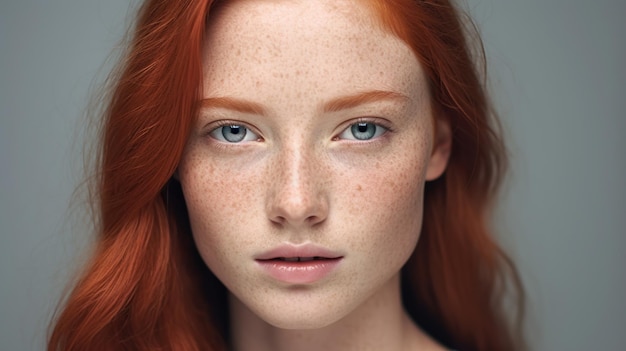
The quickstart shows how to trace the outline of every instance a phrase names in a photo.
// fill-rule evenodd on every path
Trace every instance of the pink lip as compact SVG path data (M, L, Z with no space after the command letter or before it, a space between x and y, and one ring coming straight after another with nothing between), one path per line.
M263 253L254 258L260 267L275 279L290 284L310 284L322 279L338 266L343 257L341 254L313 244L295 245L285 244Z

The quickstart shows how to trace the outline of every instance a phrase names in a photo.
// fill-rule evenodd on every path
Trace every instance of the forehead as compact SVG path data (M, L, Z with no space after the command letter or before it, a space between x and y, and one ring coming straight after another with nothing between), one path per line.
M254 97L254 91L269 93L260 87L270 82L283 80L292 95L309 94L314 91L321 95L332 95L372 89L389 90L406 90L423 84L421 67L409 47L401 40L389 33L382 30L367 6L356 0L340 0L264 1L241 0L228 3L210 15L204 50L204 95L244 95Z

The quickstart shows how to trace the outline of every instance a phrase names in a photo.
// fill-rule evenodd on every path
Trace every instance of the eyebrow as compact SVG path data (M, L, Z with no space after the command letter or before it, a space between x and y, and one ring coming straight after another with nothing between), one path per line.
M330 101L325 104L323 109L325 113L341 111L342 110L356 107L363 104L382 101L397 100L408 100L410 99L406 96L397 92L376 90L358 93L353 95L340 97Z
M222 108L244 113L254 114L259 115L267 115L265 108L261 105L257 103L246 100L232 98L230 97L216 97L212 98L206 98L201 100L201 106L204 108Z
M339 97L326 102L323 107L324 113L335 112L359 106L368 103L383 101L391 101L396 100L405 101L410 99L406 95L392 91L372 90L351 95ZM265 116L267 115L266 109L260 104L251 101L229 97L215 97L211 98L206 98L201 100L201 106L204 108L222 108L244 113L248 113Z

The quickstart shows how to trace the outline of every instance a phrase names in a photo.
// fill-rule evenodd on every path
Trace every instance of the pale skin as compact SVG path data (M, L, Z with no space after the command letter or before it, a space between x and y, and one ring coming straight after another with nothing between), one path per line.
M407 44L380 29L366 7L351 1L306 1L235 1L211 16L204 51L203 104L177 172L187 202L194 240L206 264L229 290L232 350L298 350L445 350L412 322L401 304L399 272L418 242L422 221L424 183L440 176L445 170L450 148L449 126L433 115L424 72ZM343 257L338 267L322 279L309 284L286 284L264 274L254 260L255 255L284 243L296 245L312 243L340 253Z

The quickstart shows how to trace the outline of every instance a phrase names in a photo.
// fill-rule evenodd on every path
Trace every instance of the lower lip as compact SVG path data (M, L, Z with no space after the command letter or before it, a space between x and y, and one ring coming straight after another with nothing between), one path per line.
M330 273L338 265L342 258L335 258L333 259L315 260L302 262L298 262L275 260L257 260L258 264L271 276L275 279L290 284L310 284L322 279Z

